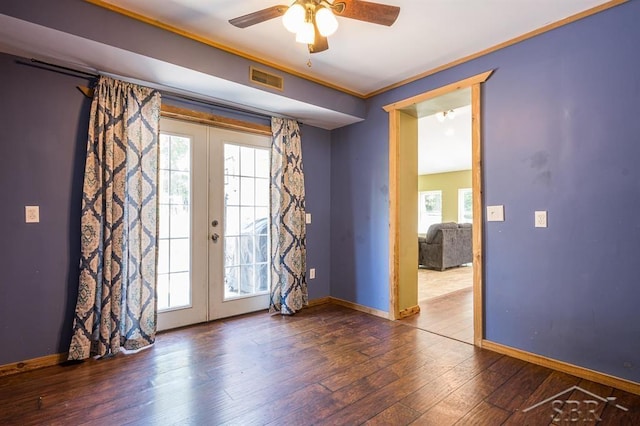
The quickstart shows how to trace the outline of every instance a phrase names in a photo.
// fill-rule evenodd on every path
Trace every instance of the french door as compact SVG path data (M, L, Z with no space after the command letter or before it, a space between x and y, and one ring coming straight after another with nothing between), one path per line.
M158 298L158 329L163 330L268 308L270 258L269 253L269 182L270 166L268 137L214 128L209 126L162 118L161 123L159 175L159 250L157 290Z

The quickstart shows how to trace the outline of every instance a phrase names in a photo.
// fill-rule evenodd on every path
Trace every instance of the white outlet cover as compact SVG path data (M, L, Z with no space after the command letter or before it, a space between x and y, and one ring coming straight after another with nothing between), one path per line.
M492 206L487 206L486 211L487 209L487 221L491 222L494 221L504 221L504 206L502 205L496 205Z
M309 271L309 279L315 279L316 272L315 268L311 268Z
M310 213L306 213L305 216L305 223L307 224L311 224L311 215Z
M39 223L39 206L25 206L25 222L28 223Z
M534 225L535 227L546 228L547 226L547 211L535 211L534 214Z

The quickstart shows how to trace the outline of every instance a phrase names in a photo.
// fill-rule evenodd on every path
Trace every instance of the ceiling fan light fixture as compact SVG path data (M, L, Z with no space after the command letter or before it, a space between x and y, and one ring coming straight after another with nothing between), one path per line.
M304 22L298 30L296 34L296 42L306 44L314 44L315 40L315 30L314 25L310 22Z
M315 16L315 21L319 31L322 36L327 37L335 33L338 28L338 22L335 16L329 8L322 6L317 9Z
M305 22L306 12L305 8L299 3L296 3L289 7L283 16L282 19L283 24L287 30L293 33L297 34L302 26Z

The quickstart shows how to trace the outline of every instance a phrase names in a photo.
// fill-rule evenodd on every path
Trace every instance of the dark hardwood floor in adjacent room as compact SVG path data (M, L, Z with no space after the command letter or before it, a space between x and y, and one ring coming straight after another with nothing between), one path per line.
M160 334L154 347L136 354L49 368L0 378L0 424L21 425L137 424L142 425L265 425L398 425L417 424L448 425L551 424L551 407L548 403L523 414L524 409L575 385L605 397L617 397L616 402L630 411L623 411L611 404L601 404L596 412L605 424L640 424L640 397L455 341L397 322L393 322L338 306L328 304L310 308L292 317L271 316L261 313L191 327Z

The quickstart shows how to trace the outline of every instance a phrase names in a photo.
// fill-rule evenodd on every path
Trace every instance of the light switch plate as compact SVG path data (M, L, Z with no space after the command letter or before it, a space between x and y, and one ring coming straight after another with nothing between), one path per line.
M493 206L487 206L487 221L504 221L504 206L502 205L497 205Z
M316 269L315 268L311 268L309 271L309 279L315 279L316 271Z
M306 213L305 216L305 223L307 224L311 224L311 215L310 213Z
M39 223L39 206L25 206L25 222L28 223Z
M535 227L547 228L547 211L535 211L534 215Z

